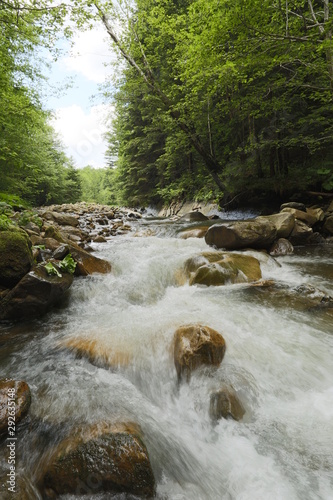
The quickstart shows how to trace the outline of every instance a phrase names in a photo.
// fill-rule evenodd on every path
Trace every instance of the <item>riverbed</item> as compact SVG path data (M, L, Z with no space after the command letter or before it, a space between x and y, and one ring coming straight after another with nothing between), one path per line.
M157 484L157 500L308 500L333 498L332 472L333 468L333 309L311 308L297 298L299 285L310 285L333 296L333 262L332 247L298 247L293 255L261 260L262 278L279 284L279 293L272 293L269 288L240 284L215 287L191 286L183 279L182 270L186 260L208 249L203 238L178 238L185 224L150 217L133 223L132 232L94 246L95 254L112 263L112 274L76 278L66 301L43 318L25 324L1 326L0 376L25 380L32 390L32 403L27 421L21 425L17 444L18 466L30 483L35 499L39 498L36 483L50 446L83 423L91 423L103 420L137 422L142 429ZM227 348L221 367L198 369L188 382L178 384L173 358L173 336L177 327L191 323L207 325L223 334ZM210 394L226 383L233 386L246 411L242 421L224 419L213 423L209 415ZM89 360L64 346L79 340L94 341L102 355L100 360ZM85 498L99 499L106 498L125 499L123 495L93 495L93 484ZM66 499L80 499L80 494Z

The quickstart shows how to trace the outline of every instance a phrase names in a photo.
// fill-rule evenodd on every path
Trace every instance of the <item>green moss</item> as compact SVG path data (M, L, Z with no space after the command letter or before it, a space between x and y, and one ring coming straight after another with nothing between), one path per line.
M31 243L29 238L25 231L15 227L11 227L6 230L0 232L0 284L10 287L15 285L27 272L29 272L33 263L33 258L31 248Z

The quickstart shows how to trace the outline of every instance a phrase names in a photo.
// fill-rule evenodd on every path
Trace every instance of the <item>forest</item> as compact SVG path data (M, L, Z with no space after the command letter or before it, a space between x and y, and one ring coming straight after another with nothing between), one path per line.
M46 0L24 2L0 0L0 128L0 144L1 200L17 199L32 206L82 200L129 206L147 206L182 198L218 201L222 206L237 198L244 203L256 198L284 197L308 191L328 193L333 189L333 88L332 4L327 0L316 1L244 0L138 0L134 3L79 0L58 5ZM50 123L49 115L43 108L38 90L43 77L40 50L48 50L55 59L57 37L71 37L76 29L88 29L97 22L101 22L110 39L110 50L117 50L119 57L116 82L103 87L105 101L115 105L116 111L112 129L107 133L108 147L105 169L75 169L72 159L67 157Z

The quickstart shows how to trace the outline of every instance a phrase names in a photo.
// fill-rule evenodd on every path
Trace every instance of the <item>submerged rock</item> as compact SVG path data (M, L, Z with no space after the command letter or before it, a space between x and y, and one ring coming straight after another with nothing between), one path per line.
M185 214L181 216L179 220L184 221L193 222L197 221L201 221L208 220L208 217L199 211L192 211L190 212Z
M43 475L41 488L44 498L53 499L60 495L69 494L79 495L84 494L95 494L100 492L119 493L124 492L147 497L153 497L155 490L155 482L147 450L141 438L140 431L136 424L126 423L113 424L107 423L100 423L76 430L75 434L61 442L54 454Z
M127 366L129 363L131 358L130 353L110 348L97 340L93 339L75 337L66 340L60 344L60 347L65 347L74 351L79 358L84 357L88 359L94 365L115 369L121 366Z
M9 230L0 231L0 285L10 288L16 285L31 268L33 263L32 246L29 238L27 234L24 230L18 228L8 229Z
M211 394L210 401L210 408L209 413L212 420L218 420L222 418L228 418L230 417L237 421L241 420L245 414L245 410L234 389L230 386L223 386L220 390Z
M54 275L49 275L43 265L38 265L31 271L11 290L4 296L0 303L0 320L19 320L41 316L52 306L58 302L73 282L73 278L72 274L66 273L62 273L61 277Z
M0 436L6 435L9 429L16 429L16 425L26 416L29 410L31 402L31 396L30 389L27 383L23 381L9 380L0 380ZM9 421L10 419L14 425L12 428ZM12 421L9 416L14 417ZM7 437L11 437L10 432ZM11 404L12 400L15 404ZM14 431L14 436L17 434Z
M221 252L205 252L199 256L188 259L185 264L185 271L189 279L190 285L199 284L210 286L218 286L227 284L251 282L259 280L262 276L259 261L255 258L251 256L233 253Z
M203 365L211 365L218 366L222 362L226 348L225 340L221 334L209 327L200 325L187 325L177 329L174 335L174 360L178 378L179 381L184 377L189 380L192 372L197 368Z
M179 233L179 237L182 239L195 238L203 238L206 234L209 227L210 226L202 226L194 228L189 228L184 230Z
M224 225L214 225L206 232L205 240L208 245L226 249L235 250L249 247L252 248L268 248L276 238L277 232L275 225L267 220L262 219L260 220L240 221Z

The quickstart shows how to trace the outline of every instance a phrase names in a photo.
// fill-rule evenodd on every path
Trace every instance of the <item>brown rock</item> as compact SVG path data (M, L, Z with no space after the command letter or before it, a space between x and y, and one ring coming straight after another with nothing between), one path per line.
M65 347L75 351L79 358L85 357L93 364L99 366L107 367L115 369L121 366L127 366L130 361L130 353L128 352L111 349L95 339L93 339L75 337L64 341L60 345L60 347Z
M201 221L208 220L208 219L209 218L199 211L192 211L188 213L187 213L182 216L181 216L179 220L184 221L193 222L197 221Z
M316 219L316 222L319 222L324 220L324 211L320 208L307 208L306 211L307 213Z
M269 251L270 255L275 256L280 256L293 254L294 250L293 246L290 241L284 238L279 238L273 245Z
M118 424L100 423L100 424L78 429L76 433L62 442L56 450L50 462L47 466L42 481L42 488L43 498L52 499L65 494L95 494L100 492L119 493L129 493L153 498L155 490L155 482L146 447L142 441L138 427L133 424Z
M245 414L245 410L236 393L234 389L230 386L224 386L217 392L212 393L210 399L210 408L209 413L212 420L218 420L222 418L228 418L230 417L237 421L241 420Z
M308 225L303 222L299 220L295 220L295 226L289 238L289 239L293 245L296 245L305 243L309 237L313 234L313 230Z
M317 216L313 215L310 213L295 209L286 207L288 208L283 209L281 213L285 213L285 212L293 214L295 218L296 219L303 222L309 226L313 226L317 221Z
M43 218L47 220L52 220L56 222L58 224L63 226L67 225L75 227L79 224L78 216L72 216L67 214L55 212L47 211L42 214Z
M288 202L281 205L280 210L281 211L285 208L291 208L306 212L306 208L304 204L303 203L295 202Z
M256 218L257 221L263 220L267 220L273 224L276 228L277 232L276 237L279 238L287 238L291 233L295 225L295 218L293 214L284 212L283 213L275 214L267 216L261 216Z
M224 225L214 225L210 227L205 236L205 240L208 245L233 250L244 248L267 248L272 244L276 237L277 232L275 226L267 220L252 220L248 221L242 221Z
M207 229L208 231L209 226L203 226L201 227L197 227L193 229L187 229L179 233L179 237L182 239L195 238L202 238L206 235Z
M30 389L27 383L23 381L5 380L0 380L0 436L6 435L10 429L15 431L17 423L25 417L29 410L31 402L31 396ZM10 437L10 432L7 436Z
M111 264L104 260L96 257L90 254L76 245L69 243L70 252L73 258L77 264L75 272L76 275L86 276L95 273L100 273L105 274L111 272Z
M218 286L227 284L251 282L259 280L262 276L259 261L255 258L251 256L233 253L221 252L205 252L199 256L189 259L185 264L185 271L189 278L190 285L199 284L210 286Z
M333 235L333 215L328 217L327 217L324 224L323 229L326 232Z
M217 366L221 363L225 353L226 347L224 337L216 331L206 326L198 325L189 325L178 328L174 335L174 359L178 380L184 377L189 380L192 372L201 365L212 365Z
M96 236L93 240L93 242L98 243L105 243L107 240L101 235Z

